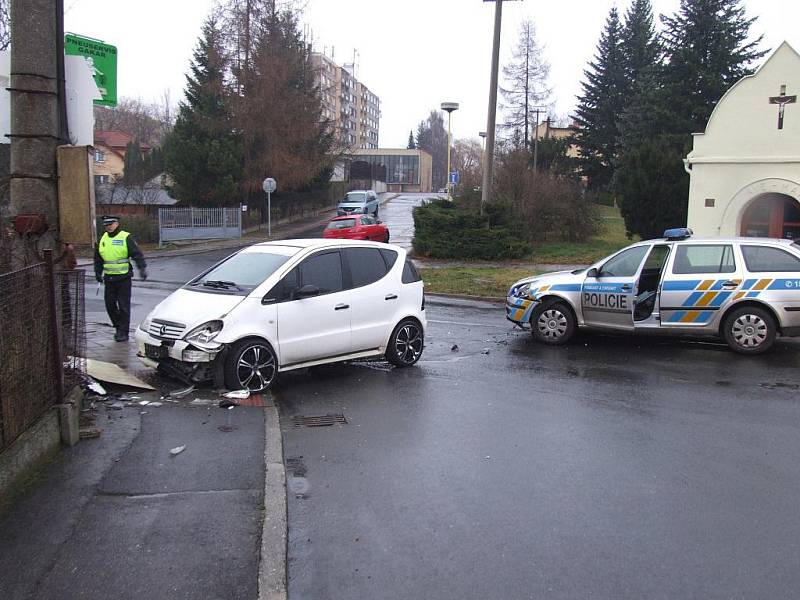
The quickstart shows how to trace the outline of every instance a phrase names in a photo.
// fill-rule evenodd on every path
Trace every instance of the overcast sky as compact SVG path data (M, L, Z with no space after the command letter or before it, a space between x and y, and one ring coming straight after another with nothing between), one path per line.
M486 130L494 3L478 0L306 0L304 19L317 51L331 53L339 64L352 62L356 50L357 78L381 99L380 147L405 147L409 131L444 101L460 102L460 109L452 114L452 130L455 138L477 137L478 131ZM215 0L138 0L134 2L99 0L65 0L65 30L100 39L118 47L118 95L155 102L168 88L175 102L183 98L184 76L203 21ZM557 115L568 115L574 106L587 61L591 59L608 12L615 4L623 15L631 0L525 0L504 2L500 66L509 59L523 18L533 19L550 65ZM800 51L800 0L744 0L749 15L758 17L752 32L765 35L764 48L774 48L785 39ZM673 14L680 0L651 0L656 14Z

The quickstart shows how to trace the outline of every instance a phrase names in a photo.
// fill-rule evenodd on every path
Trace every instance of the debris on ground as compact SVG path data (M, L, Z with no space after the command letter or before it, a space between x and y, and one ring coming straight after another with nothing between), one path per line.
M481 352L481 354L488 355L490 353L490 349L488 348L484 348Z
M87 376L85 384L87 390L93 393L104 397L107 393L103 386L95 380Z
M185 396L189 394L195 390L195 386L193 385L186 388L178 390L173 391L169 393L169 396L173 398L177 398Z
M457 352L459 351L459 347L457 344L453 344L453 345L451 348L451 352Z
M243 390L237 390L231 391L223 395L225 398L238 399L247 399L250 395L250 391L242 389Z
M239 403L230 400L224 399L219 402L219 407L222 408L232 408L239 405L237 404Z
M186 445L182 445L171 449L170 452L171 455L174 456L181 453L182 452L186 449Z
M151 407L159 407L163 405L163 403L161 402L157 402L157 401L155 402L151 402L146 406Z
M154 388L140 379L128 373L118 366L114 364L93 359L86 359L86 373L93 378L108 383L113 383L136 388L154 390Z
M99 438L102 433L102 429L95 427L88 427L79 429L79 439L88 439Z
M121 410L125 407L125 403L121 401L118 401L105 405L109 408L117 410Z
M145 406L149 404L151 402L144 400L146 401L141 401L137 403L140 405Z

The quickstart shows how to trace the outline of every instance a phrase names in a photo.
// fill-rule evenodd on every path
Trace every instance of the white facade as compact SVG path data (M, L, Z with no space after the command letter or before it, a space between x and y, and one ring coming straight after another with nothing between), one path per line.
M698 236L733 236L744 235L778 237L800 237L800 102L788 103L792 96L800 95L800 54L784 41L754 75L745 77L733 86L719 102L709 120L705 133L695 134L693 150L685 161L690 177L688 225ZM780 102L784 107L783 128L779 128Z

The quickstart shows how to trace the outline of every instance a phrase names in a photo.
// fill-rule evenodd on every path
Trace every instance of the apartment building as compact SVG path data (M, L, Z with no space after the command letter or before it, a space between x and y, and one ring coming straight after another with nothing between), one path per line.
M323 105L323 118L331 122L339 145L343 150L374 149L378 148L380 110L380 99L362 83L356 79L354 65L339 66L333 59L321 53L312 53L312 60L317 73L317 80L321 90Z

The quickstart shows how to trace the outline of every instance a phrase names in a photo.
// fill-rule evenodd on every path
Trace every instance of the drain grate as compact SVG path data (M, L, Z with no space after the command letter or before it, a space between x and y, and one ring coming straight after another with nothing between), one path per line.
M295 416L293 419L293 424L294 428L309 427L324 427L331 426L336 424L341 425L349 423L343 414L326 414L328 415L314 416Z

